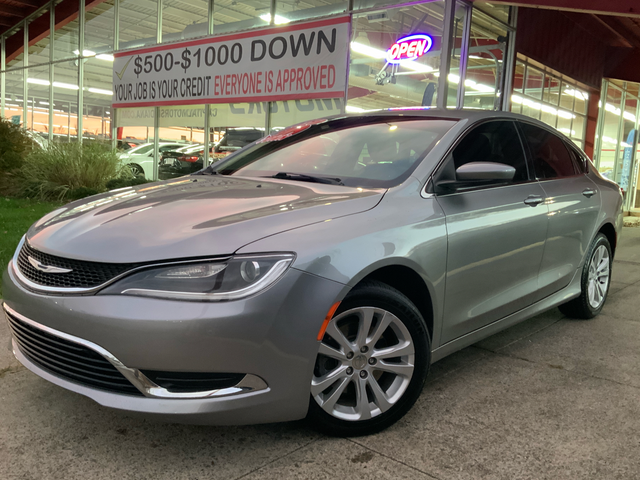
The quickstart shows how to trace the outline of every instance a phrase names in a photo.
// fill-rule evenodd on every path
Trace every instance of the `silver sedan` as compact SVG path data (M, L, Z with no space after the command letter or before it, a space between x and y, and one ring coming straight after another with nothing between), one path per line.
M419 397L432 362L554 306L576 318L591 318L600 312L607 298L613 257L622 223L622 194L617 185L601 177L584 153L563 135L539 122L510 113L399 109L354 116L340 116L299 124L262 139L191 176L114 191L69 204L45 216L28 230L3 276L4 310L12 331L12 351L24 365L39 376L109 407L159 416L170 421L212 424L242 424L307 419L317 428L334 435L361 435L381 430L401 418Z

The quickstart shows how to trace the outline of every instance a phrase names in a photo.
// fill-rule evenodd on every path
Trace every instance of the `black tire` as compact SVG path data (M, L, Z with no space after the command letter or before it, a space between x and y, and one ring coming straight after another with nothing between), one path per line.
M576 298L564 304L559 306L560 311L568 317L579 319L590 319L599 314L606 302L609 288L612 268L612 255L610 243L604 234L599 233L595 238L589 249L581 275L581 294ZM601 246L605 247L608 254L608 279L603 299L599 305L594 308L589 301L588 283L589 285L589 270L596 251Z
M140 165L134 164L130 164L128 165L133 175L137 177L138 176L145 176L144 170L143 169Z
M428 373L431 356L431 344L427 327L421 314L412 302L398 290L378 281L370 281L355 288L347 295L334 315L333 319L347 311L361 307L372 307L385 310L395 316L409 332L414 348L413 372L405 391L389 409L366 420L347 420L336 417L324 410L311 394L309 410L307 418L313 428L328 435L344 437L366 435L378 432L392 425L406 414L417 400L422 390ZM318 356L314 376L322 357ZM375 347L370 354L374 356ZM357 382L356 371L353 376ZM323 339L327 341L327 333Z

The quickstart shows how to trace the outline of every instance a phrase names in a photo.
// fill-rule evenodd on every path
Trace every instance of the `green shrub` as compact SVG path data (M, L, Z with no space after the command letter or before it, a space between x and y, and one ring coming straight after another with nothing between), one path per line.
M80 188L75 188L68 191L65 199L73 201L101 193L103 193L99 190L94 188L82 187L78 187Z
M0 174L4 175L20 168L23 163L25 157L34 145L33 141L19 125L14 125L7 119L0 117Z
M145 177L141 176L135 176L131 178L125 178L127 177L113 179L107 182L106 185L107 190L111 190L144 184L150 182Z
M132 174L129 168L121 164L116 151L103 144L86 143L82 144L72 143L51 144L45 149L33 149L26 157L22 166L17 173L17 178L22 196L44 200L60 200L97 193L105 191L107 182L117 178L131 178Z

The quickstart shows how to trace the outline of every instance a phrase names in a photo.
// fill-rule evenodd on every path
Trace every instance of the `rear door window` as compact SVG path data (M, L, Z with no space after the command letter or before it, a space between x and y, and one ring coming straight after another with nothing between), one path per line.
M579 173L577 169L567 147L562 139L549 131L528 123L521 123L521 127L529 149L537 179L549 179L573 176Z

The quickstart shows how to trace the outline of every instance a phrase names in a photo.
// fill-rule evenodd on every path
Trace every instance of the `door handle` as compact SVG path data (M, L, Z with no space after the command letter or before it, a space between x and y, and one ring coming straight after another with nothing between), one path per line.
M585 197L589 198L596 194L596 191L592 189L584 189L582 193Z
M536 195L531 195L525 199L524 202L527 205L534 207L544 202L544 198L540 196Z

